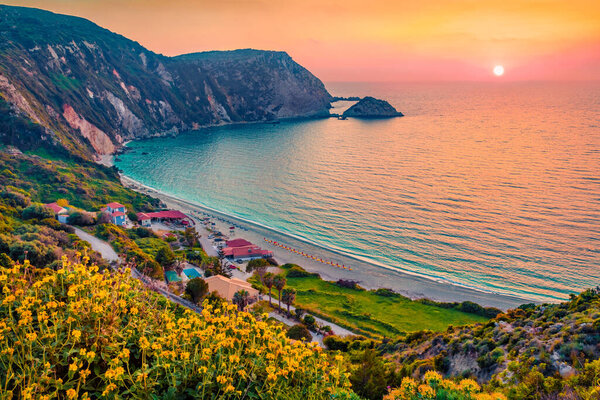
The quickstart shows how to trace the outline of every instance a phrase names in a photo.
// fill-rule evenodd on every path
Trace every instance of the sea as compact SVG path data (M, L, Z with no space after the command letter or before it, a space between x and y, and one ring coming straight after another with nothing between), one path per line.
M326 83L333 96L372 96L385 99L406 116L383 120L335 119L297 120L271 124L244 124L221 126L183 133L176 137L156 138L131 142L115 164L128 176L144 184L180 198L267 227L282 236L286 235L369 262L380 268L405 272L438 281L543 302L557 302L583 290L600 285L600 83L497 82L489 83ZM344 111L352 102L336 102L334 112Z

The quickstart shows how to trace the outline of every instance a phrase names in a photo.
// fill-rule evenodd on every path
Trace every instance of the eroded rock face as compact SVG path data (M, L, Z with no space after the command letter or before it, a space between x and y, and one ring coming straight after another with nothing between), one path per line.
M69 104L64 106L63 116L70 126L75 129L78 129L81 133L90 143L97 154L102 155L111 154L115 152L116 148L109 136L104 132L77 114L73 108Z
M160 135L205 126L227 123L268 121L280 118L327 116L331 97L321 81L283 52L248 50L197 53L175 57L167 57L151 52L137 43L102 28L84 19L23 7L0 6L0 95L34 120L57 134L61 143L68 148L84 147L90 153L111 152L110 142L116 147L121 140ZM63 110L57 113L50 110Z
M372 97L365 97L359 101L343 113L343 117L368 118L385 118L400 117L404 115L400 112L399 112L390 104L387 101L376 99Z

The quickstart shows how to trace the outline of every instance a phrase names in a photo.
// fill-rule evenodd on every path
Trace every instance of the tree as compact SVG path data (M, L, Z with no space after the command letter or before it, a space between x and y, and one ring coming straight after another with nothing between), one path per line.
M168 246L162 246L158 251L155 257L155 260L160 264L165 267L169 267L172 266L175 260L175 255L171 248Z
M269 300L269 305L273 304L272 303L272 290L274 283L274 279L275 275L272 273L266 273L262 278L262 282L265 287L268 288Z
M186 286L185 291L191 297L193 302L197 305L208 293L209 289L208 285L204 279L200 278L193 278L187 282Z
M199 237L197 231L192 227L187 227L183 233L184 238L187 243L188 247L195 247L199 240Z
M248 305L249 301L249 293L245 290L241 290L237 292L236 292L233 297L233 303L237 305L239 310L243 311L246 306Z
M250 273L254 271L256 271L260 277L261 276L264 275L269 264L268 263L265 259L259 258L261 259L254 259L249 261L246 267L246 272Z
M283 289L281 297L283 302L287 305L287 309L288 317L290 316L290 307L294 302L296 297L296 293L295 289L291 288L287 288Z
M286 334L289 338L296 340L301 340L309 342L312 341L312 336L310 332L307 327L301 324L296 324L289 328Z
M382 358L372 349L366 349L361 355L358 361L359 365L358 368L354 369L350 377L353 390L360 396L369 399L380 399L386 394L388 381L388 372Z
M281 293L282 289L286 286L286 281L285 277L281 274L278 274L274 276L274 286L278 291L279 309L281 310Z

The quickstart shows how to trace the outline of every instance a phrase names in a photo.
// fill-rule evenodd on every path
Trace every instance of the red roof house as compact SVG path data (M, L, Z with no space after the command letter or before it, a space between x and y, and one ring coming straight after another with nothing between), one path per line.
M58 205L58 204L54 202L52 203L45 204L45 208L46 207L52 210L56 214L63 214L67 212L67 211L68 210L63 207Z
M268 250L264 250L259 247L254 245L239 247L228 247L223 250L223 257L230 257L234 259L247 259L264 258L273 256L272 252Z
M240 239L229 240L231 241L226 241L226 246L230 248L243 247L250 246L254 245L252 243L244 239L238 238Z

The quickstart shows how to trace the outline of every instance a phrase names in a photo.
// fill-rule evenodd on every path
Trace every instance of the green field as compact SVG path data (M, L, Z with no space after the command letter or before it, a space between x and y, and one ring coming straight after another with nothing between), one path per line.
M296 305L316 315L356 332L371 336L395 337L404 332L423 330L444 331L450 324L455 326L487 321L485 317L473 314L465 313L457 310L422 304L402 296L386 297L378 295L371 291L342 288L331 282L325 281L317 277L307 277L293 278L287 277L287 285L297 290Z

